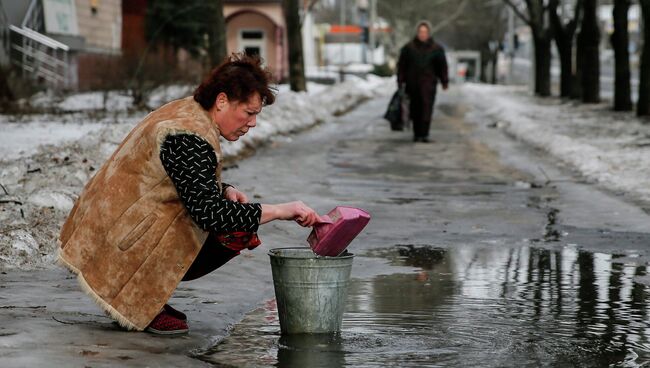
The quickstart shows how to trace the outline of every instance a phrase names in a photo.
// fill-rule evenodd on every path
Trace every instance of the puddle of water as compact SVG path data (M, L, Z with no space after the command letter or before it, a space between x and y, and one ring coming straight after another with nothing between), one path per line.
M396 264L415 266L422 270L413 274L398 274L354 281L351 286L342 332L336 335L280 336L274 301L251 313L222 341L201 358L221 366L336 367L370 367L389 366L412 367L462 366L498 367L617 366L632 367L650 365L650 306L647 302L648 287L633 280L646 275L645 266L635 263L633 253L624 256L585 252L572 247L548 249L534 247L500 248L455 247L451 249L410 246L401 246L383 254Z

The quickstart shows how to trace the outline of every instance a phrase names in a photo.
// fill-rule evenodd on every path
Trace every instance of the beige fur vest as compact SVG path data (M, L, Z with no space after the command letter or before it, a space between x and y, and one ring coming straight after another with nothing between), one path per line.
M131 131L110 158L98 171L82 191L61 231L59 257L60 262L76 274L83 289L111 316L127 329L144 330L169 298L197 255L208 234L194 223L179 197L159 158L160 146L168 134L181 133L195 134L207 140L216 151L218 162L222 162L218 129L204 109L190 97L170 103L151 113ZM220 187L220 163L215 174Z

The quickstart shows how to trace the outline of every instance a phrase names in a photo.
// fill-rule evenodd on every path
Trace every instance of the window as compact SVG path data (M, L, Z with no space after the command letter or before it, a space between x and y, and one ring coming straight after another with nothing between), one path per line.
M262 59L266 58L265 50L266 46L265 32L263 30L253 29L244 29L239 31L239 44L238 50L242 51L248 55L259 55Z
M260 47L246 47L245 46L244 51L245 54L250 56L259 55L261 56L261 51Z
M243 30L241 33L242 39L263 39L264 35L265 34L261 31L255 30Z

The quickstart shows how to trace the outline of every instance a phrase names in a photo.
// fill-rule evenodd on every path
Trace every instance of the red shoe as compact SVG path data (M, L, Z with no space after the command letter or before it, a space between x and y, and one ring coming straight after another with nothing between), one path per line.
M146 329L146 331L151 333L163 335L175 335L184 334L188 333L189 329L188 325L185 321L180 319L173 316L165 310L164 310L159 313L149 325Z
M185 321L187 320L187 316L182 312L175 309L168 304L165 304L163 307L166 312L170 315L181 320Z

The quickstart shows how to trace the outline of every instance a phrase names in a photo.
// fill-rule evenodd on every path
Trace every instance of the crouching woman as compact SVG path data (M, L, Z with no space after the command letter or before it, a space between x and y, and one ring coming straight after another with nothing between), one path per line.
M259 225L275 220L294 220L303 226L312 226L319 217L313 210L300 201L274 205L249 203L246 195L221 181L222 156L219 142L220 137L234 142L256 125L256 117L265 105L273 104L275 97L269 86L271 75L262 68L260 58L234 54L216 68L196 90L193 96L171 102L146 116L129 134L84 188L62 228L59 239L59 261L77 275L82 288L113 318L125 328L164 334L186 333L188 329L185 315L169 306L167 302L180 281L196 279L218 268L247 248L251 249L260 244L256 234Z

